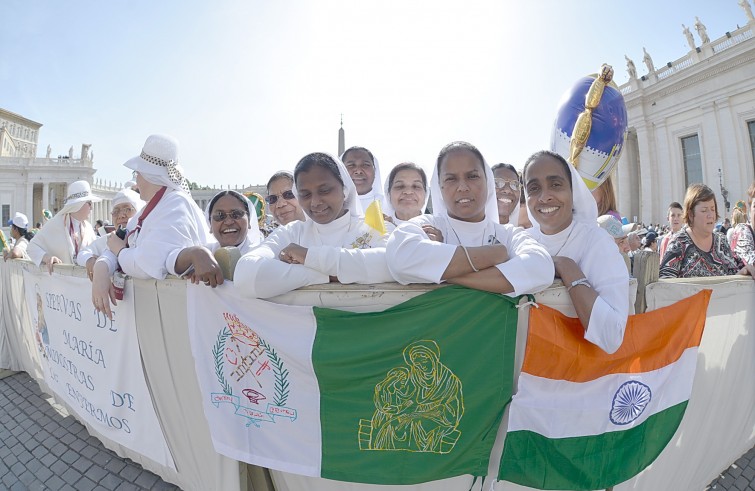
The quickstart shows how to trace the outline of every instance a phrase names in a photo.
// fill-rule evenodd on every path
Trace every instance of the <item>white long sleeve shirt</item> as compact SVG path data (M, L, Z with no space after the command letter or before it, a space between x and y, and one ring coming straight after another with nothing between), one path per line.
M387 250L389 269L395 279L402 284L419 283L440 283L442 277L459 245L471 247L500 243L506 246L511 259L495 266L514 287L514 291L508 295L513 296L540 291L552 284L554 277L554 265L547 251L530 236L524 229L487 220L480 222L466 222L447 217L428 215L422 215L402 224L393 232L388 241ZM440 230L443 235L444 242L438 242L430 239L422 229L422 225L430 225Z
M613 353L618 349L623 341L629 310L629 275L623 259L612 238L601 227L587 225L581 222L573 222L572 226L563 231L553 235L546 235L536 230L532 231L533 237L542 242L553 256L565 256L574 260L598 295L593 307L585 334L585 338L608 353Z
M335 276L341 284L355 283L368 284L394 281L387 267L385 247L386 238L364 223L362 218L352 217L348 213L328 224L319 224L311 220L305 222L295 221L277 229L258 246L238 261L234 274L234 283L250 296L256 298L270 298L304 286L329 283L329 276ZM308 249L304 264L288 264L279 259L280 252L292 242Z

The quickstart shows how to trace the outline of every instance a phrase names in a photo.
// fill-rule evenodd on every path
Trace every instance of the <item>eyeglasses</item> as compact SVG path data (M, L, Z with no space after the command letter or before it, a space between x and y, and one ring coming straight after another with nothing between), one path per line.
M295 199L295 196L292 190L282 191L281 196L273 194L270 195L265 198L266 202L271 205L275 204L282 196L283 199L290 200Z
M135 209L129 206L129 207L118 208L114 208L111 212L112 217L113 216L118 216L122 214L126 214L126 215L130 214L135 211Z
M507 184L508 184L512 191L518 191L520 187L520 184L518 180L512 180L501 178L494 178L496 190L503 190Z
M246 212L241 210L232 210L229 214L221 211L216 212L212 215L212 219L216 222L220 222L224 221L228 217L234 220L238 220L242 218L246 215Z

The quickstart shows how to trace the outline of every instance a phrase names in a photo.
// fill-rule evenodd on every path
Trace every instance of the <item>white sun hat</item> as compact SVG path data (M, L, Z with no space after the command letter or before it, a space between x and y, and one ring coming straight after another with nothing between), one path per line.
M64 201L63 208L57 213L72 213L77 211L87 202L100 202L101 198L94 195L91 190L89 182L84 180L72 182L68 187L68 190Z
M178 164L178 142L172 137L164 135L150 135L145 142L140 155L127 161L124 166L138 172L148 181L154 184L165 186L176 190L189 192L182 167Z

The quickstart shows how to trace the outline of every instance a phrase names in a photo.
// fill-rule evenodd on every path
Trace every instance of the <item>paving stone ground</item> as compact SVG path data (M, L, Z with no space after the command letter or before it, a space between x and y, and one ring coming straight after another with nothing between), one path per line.
M104 447L98 439L89 435L88 431L49 396L41 392L37 383L26 373L20 372L0 379L0 491L34 491L38 490L71 491L133 491L138 490L181 491L176 485L166 482L129 459L122 458ZM710 484L704 491L755 491L755 446Z
M129 459L120 457L104 447L98 439L90 435L84 426L71 416L49 396L41 392L38 384L26 373L20 372L0 379L0 491L52 490L57 491L133 491L140 490L181 491L176 485L167 482Z

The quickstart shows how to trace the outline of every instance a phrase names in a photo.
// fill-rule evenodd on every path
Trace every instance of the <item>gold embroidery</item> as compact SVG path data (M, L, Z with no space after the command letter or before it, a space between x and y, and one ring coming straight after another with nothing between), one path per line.
M374 395L375 411L371 419L360 419L359 430L359 444L361 450L400 450L413 452L450 453L461 435L458 429L464 410L461 380L440 361L440 349L435 341L422 339L409 345L402 351L406 366L395 367L387 372L386 377L375 386Z

